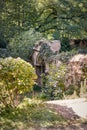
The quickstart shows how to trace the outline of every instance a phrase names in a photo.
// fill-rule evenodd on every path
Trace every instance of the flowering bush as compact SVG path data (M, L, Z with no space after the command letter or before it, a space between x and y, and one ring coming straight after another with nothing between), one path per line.
M0 59L0 99L2 103L6 106L10 104L11 106L15 106L15 103L18 103L14 101L20 100L18 99L19 95L25 92L29 92L32 88L35 83L36 76L35 71L31 64L30 64L23 60L19 58L16 59L9 57L10 58Z
M42 92L44 95L45 96L50 99L61 99L63 97L63 93L65 90L65 76L67 69L66 70L66 65L61 65L60 67L52 66L50 68L49 75L47 75L44 79L44 75L43 78L43 83Z
M77 92L78 95L80 92L81 82L83 82L86 78L87 80L87 55L79 54L77 55L76 55L69 61L68 68L68 73L66 75L66 87L70 88L68 87L73 86L74 90L78 91Z

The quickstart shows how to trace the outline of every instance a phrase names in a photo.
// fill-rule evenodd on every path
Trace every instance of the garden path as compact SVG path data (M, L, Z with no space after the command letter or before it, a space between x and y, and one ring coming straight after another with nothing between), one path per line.
M54 108L56 109L54 110L56 110L61 114L67 118L73 119L76 118L83 118L87 119L87 99L85 98L79 98L75 99L63 100L58 100L50 101L46 102L47 104Z

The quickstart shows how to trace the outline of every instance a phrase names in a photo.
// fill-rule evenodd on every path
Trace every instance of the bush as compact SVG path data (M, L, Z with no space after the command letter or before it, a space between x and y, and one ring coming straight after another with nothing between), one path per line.
M85 79L87 79L87 55L82 54L78 54L76 55L72 58L71 59L69 62L68 66L67 67L68 70L66 76L66 87L68 88L72 86L73 86L73 89L76 90L78 96L80 93L80 91L81 83L84 82Z
M52 100L57 99L62 99L63 97L63 93L65 90L65 79L66 69L66 65L61 65L60 67L52 66L51 67L49 73L50 74L45 77L44 75L42 76L43 80L42 94L43 92L45 95L46 97L46 94L48 99L54 99Z
M74 55L78 54L78 51L75 49L70 50L72 51L60 52L62 53L58 54L59 58L59 60L63 62L64 63L70 62L69 61Z
M35 84L34 79L35 81L36 77L35 71L31 64L30 64L23 60L19 58L16 59L9 57L10 58L0 59L0 98L1 102L5 105L3 106L15 106L17 103L18 105L19 95L25 92L27 92L31 90L33 85Z
M11 39L11 40L8 46L8 50L10 51L10 55L13 57L20 57L25 60L28 61L29 61L29 59L31 56L33 51L33 47L36 41L41 39L42 37L42 35L40 33L36 32L32 29L31 30L23 32Z

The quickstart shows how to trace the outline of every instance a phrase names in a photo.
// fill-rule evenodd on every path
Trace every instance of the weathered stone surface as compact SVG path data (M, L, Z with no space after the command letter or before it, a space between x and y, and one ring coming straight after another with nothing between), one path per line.
M34 51L32 57L33 63L35 67L38 63L39 59L38 59L41 54L39 53L42 53L41 51L43 51L43 53L43 57L41 57L42 59L41 60L43 61L45 56L47 56L44 54L46 54L46 51L50 51L51 52L47 52L48 53L52 52L52 54L57 53L55 52L59 53L61 46L60 41L59 40L47 41L46 39L42 40L44 39L41 40L36 43L34 48L33 49ZM43 45L44 45L44 46L43 50L41 50L41 49ZM46 58L50 57L49 56L47 57Z
M33 49L34 51L32 56L33 64L36 70L36 72L38 76L38 81L37 81L40 86L41 84L41 74L44 73L48 73L49 71L49 66L50 64L58 66L62 63L55 58L56 56L59 52L61 48L61 45L60 40L57 40L49 41L45 39L43 39L41 40L36 43L34 48Z

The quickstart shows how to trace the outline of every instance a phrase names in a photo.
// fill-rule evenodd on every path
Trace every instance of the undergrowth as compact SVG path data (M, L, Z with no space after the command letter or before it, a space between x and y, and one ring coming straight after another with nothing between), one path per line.
M0 118L1 116L0 121L0 129L3 130L14 130L27 129L31 128L46 127L51 127L56 126L62 124L66 124L67 121L64 118L53 111L47 108L45 104L41 103L41 101L38 101L25 99L17 108L5 108L1 109Z

